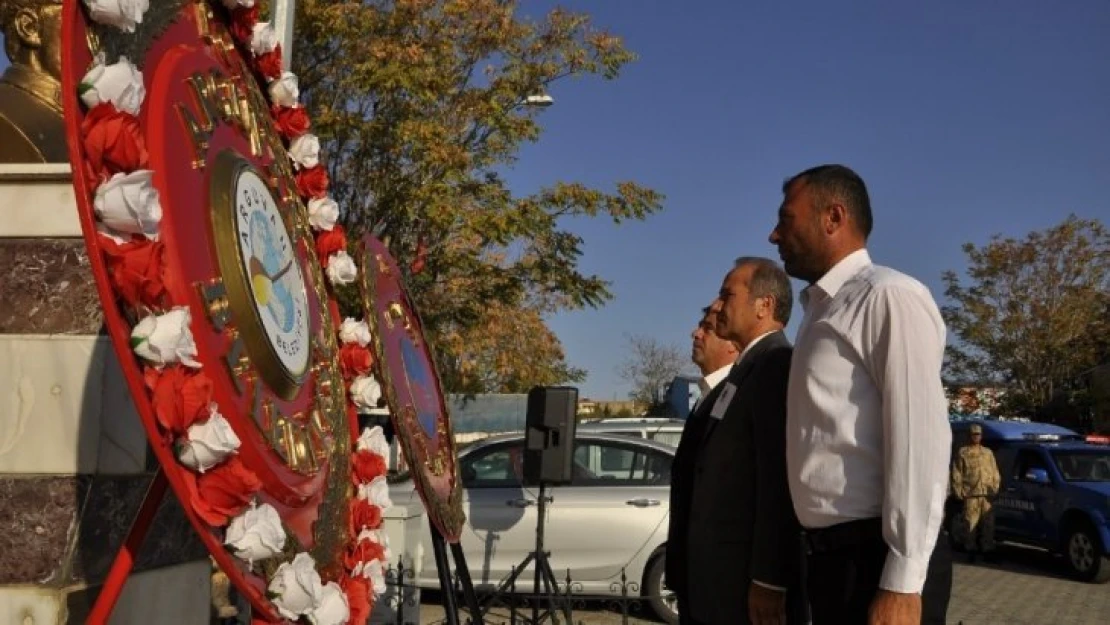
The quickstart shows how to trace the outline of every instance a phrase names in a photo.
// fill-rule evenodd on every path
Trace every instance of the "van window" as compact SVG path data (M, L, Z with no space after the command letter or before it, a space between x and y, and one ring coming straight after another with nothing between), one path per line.
M670 431L659 431L652 433L650 439L677 447L681 439L682 434L681 431L674 432Z

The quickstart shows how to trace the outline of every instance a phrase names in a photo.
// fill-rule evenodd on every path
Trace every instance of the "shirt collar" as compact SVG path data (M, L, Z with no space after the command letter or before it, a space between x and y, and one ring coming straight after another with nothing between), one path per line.
M698 382L699 388L701 392L701 396L704 397L723 380L726 378L733 364L733 362L714 371L702 377Z
M735 363L739 363L750 350L759 342L766 337L778 331L779 330L774 330L765 333L757 337L745 346L744 350L741 353L735 362Z
M862 248L844 257L823 275L819 280L802 290L800 298L801 303L804 309L815 296L822 296L829 299L833 298L846 282L872 263L866 248Z

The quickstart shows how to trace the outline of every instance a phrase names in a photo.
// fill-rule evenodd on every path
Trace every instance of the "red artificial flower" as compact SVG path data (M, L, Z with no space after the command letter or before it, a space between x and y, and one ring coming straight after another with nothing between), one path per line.
M364 529L379 529L382 519L382 512L379 507L365 500L356 498L349 503L349 529L352 535L357 536Z
M361 578L353 577L345 577L340 583L341 588L346 596L349 604L349 618L348 625L366 625L372 609L370 587L369 581Z
M165 266L163 261L164 245L159 241L151 241L142 237L137 237L121 244L107 237L101 237L101 244L110 278L115 290L126 304L132 308L137 308L140 304L150 308L158 308L162 306L166 291L163 275Z
M373 357L369 349L356 343L345 343L340 347L339 358L342 375L347 380L353 380L354 378L369 372L373 363Z
M258 1L253 6L249 7L237 6L231 13L231 22L229 28L230 31L237 41L244 45L249 46L253 36L253 28L258 23L260 10Z
M329 231L323 231L318 234L316 241L317 256L322 267L326 269L331 255L339 251L345 251L347 248L347 242L345 231L342 226L336 225ZM299 183L299 174L298 175L298 185Z
M384 458L377 454L367 451L359 451L352 454L352 471L357 480L361 482L367 483L377 477L385 475L387 469Z
M172 366L159 370L153 367L147 367L144 372L144 379L147 386L152 392L152 401L156 417L161 427L175 435L182 435L193 423L208 417L212 393L212 382L205 373L180 366Z
M376 542L368 539L362 539L348 549L344 556L344 565L348 570L352 570L360 563L366 563L376 560L381 560L384 565L385 555L384 547Z
M197 494L192 503L194 511L208 524L217 527L225 525L231 517L235 516L247 508L254 494L261 488L262 484L258 477L244 465L238 455L232 455L223 463L196 477Z
M327 173L323 166L318 165L315 167L302 169L296 173L296 184L299 194L306 200L325 197L327 191L329 182Z
M255 61L257 69L267 80L276 80L280 78L283 70L282 64L281 45L277 44L274 50L256 57Z
M142 132L137 118L129 113L119 111L111 102L104 102L91 109L82 122L81 129L87 160L90 186L95 186L117 173L127 173L148 167L149 158Z
M289 107L277 106L272 106L272 113L277 127L280 134L289 141L306 133L311 125L310 120L304 107L300 106Z

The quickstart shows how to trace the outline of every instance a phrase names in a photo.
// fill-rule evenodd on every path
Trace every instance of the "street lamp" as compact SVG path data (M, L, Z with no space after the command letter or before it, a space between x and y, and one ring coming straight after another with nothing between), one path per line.
M546 93L540 93L538 94L533 94L526 97L524 103L527 106L531 106L543 108L550 107L554 102L553 98Z

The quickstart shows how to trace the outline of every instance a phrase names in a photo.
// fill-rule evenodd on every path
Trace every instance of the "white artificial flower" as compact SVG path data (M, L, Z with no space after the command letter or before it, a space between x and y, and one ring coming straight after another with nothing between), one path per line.
M122 55L119 62L107 66L104 62L104 56L97 56L97 63L82 79L78 88L82 102L90 109L104 102L111 102L118 111L138 115L146 95L142 73Z
M393 506L389 494L388 482L385 476L378 476L369 482L358 485L357 497L374 505L384 511Z
M311 226L318 230L330 231L334 228L339 216L339 206L331 197L323 197L321 198L314 198L309 201L307 206L308 214L308 220Z
M379 426L372 427L363 429L356 443L356 449L359 451L367 451L388 459L390 447L385 437L383 429Z
M92 20L100 24L113 26L127 33L134 33L137 24L142 23L143 16L149 7L149 0L84 0L89 10L89 15Z
M311 168L319 165L320 142L316 135L309 133L305 133L292 140L288 152L289 156L294 162L295 168Z
M118 245L122 245L131 241L131 236L114 230L103 223L98 221L95 225L97 233L101 236L111 240Z
M242 444L226 419L215 409L215 404L210 404L210 417L206 421L195 423L188 428L185 439L180 442L177 455L182 464L202 473L224 461L230 454L235 453Z
M267 22L258 22L253 27L250 45L255 56L260 56L274 50L279 43L279 39L276 32L271 24Z
M363 572L364 577L368 578L371 582L372 591L375 596L380 596L386 592L387 588L383 563L379 560L375 560L365 564Z
M113 231L119 233L140 234L151 240L158 240L162 209L157 191L153 184L153 170L138 170L130 173L117 173L97 187L93 203L95 212L100 222Z
M349 388L352 401L358 408L364 411L378 408L378 403L382 396L382 392L379 382L372 376L366 375L355 378L352 382Z
M268 590L273 597L272 601L282 616L293 621L317 608L321 603L323 592L323 586L312 557L307 553L302 552L297 554L292 562L281 564L271 579Z
M339 585L333 581L323 587L322 597L318 606L307 614L308 620L314 625L344 625L350 618L349 605L345 594Z
M366 347L371 341L371 335L368 324L364 321L357 321L353 318L347 316L340 325L339 336L342 343L352 343L356 342L361 346Z
M189 327L191 319L189 309L185 307L175 307L170 311L161 315L150 315L144 318L133 328L130 341L132 348L138 356L158 366L180 362L187 366L198 368L202 365L195 360L197 349Z
M357 267L352 257L345 251L342 250L333 254L329 258L326 273L332 284L339 285L349 284L355 280L357 276Z
M240 7L245 8L252 8L255 4L255 0L222 0L225 7L230 10L233 10Z
M269 92L272 104L290 108L297 104L299 96L299 89L297 76L291 72L285 71L280 78L270 83L269 88Z
M231 521L227 529L224 544L230 547L237 557L250 563L270 558L281 552L285 545L286 535L279 513L270 505L265 503L257 507L252 506Z

